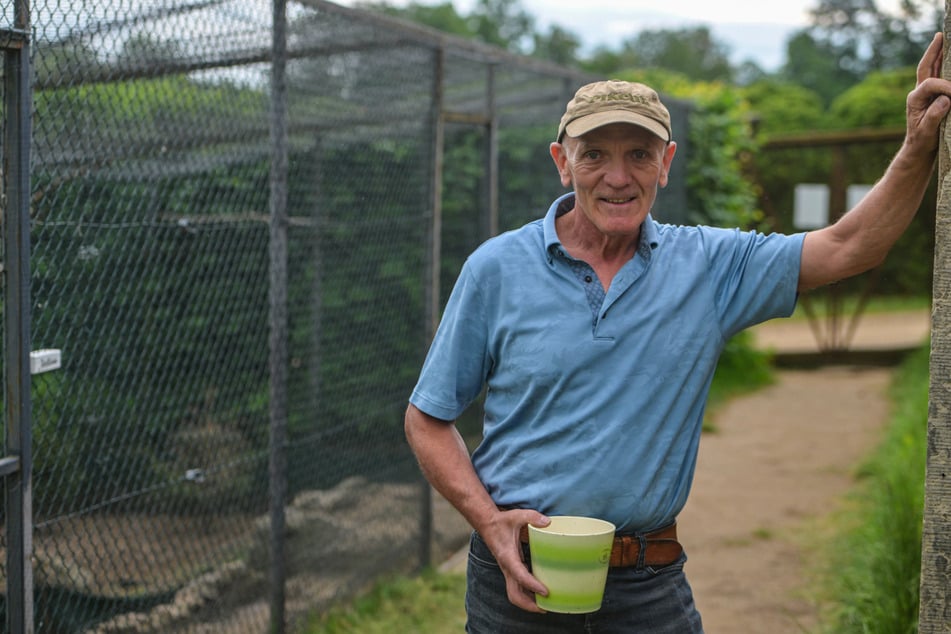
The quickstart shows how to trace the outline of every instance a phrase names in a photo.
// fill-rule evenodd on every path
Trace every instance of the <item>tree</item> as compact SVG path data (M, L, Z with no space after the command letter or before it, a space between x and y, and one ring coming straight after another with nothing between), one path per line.
M382 2L369 2L359 4L360 8L379 12L423 25L446 33L474 39L477 35L472 31L466 18L458 14L452 3L447 1L440 4L431 5L412 2L404 7L395 7Z
M734 69L734 80L737 85L742 86L748 86L758 81L762 81L769 77L769 73L753 60L747 59L742 62Z
M534 18L524 10L518 0L479 0L467 20L470 29L483 42L515 52L525 53L534 33Z
M552 25L547 33L534 33L534 45L532 56L547 60L565 66L572 66L578 63L577 53L580 46L580 41L576 35L557 25Z
M34 50L33 67L34 77L33 82L36 87L46 88L69 83L74 77L88 73L92 73L103 66L94 49L81 41L72 41L68 40L60 42L37 46Z
M838 67L863 77L867 72L915 65L934 32L940 30L942 13L936 0L901 0L896 12L889 13L880 9L874 0L820 0L818 6L810 12L812 25L807 31L836 59Z
M427 26L445 33L476 40L514 52L524 54L530 52L531 56L567 66L577 65L580 41L577 35L558 25L551 25L547 32L535 31L533 17L520 7L520 3L503 0L481 0L467 16L459 14L451 2L431 5L412 2L404 7L396 7L383 2L367 2L358 4L361 8L375 11Z
M624 66L622 62L621 53L603 45L597 47L589 58L580 61L580 66L589 72L604 76L610 75Z
M829 103L844 90L858 82L861 77L861 72L842 63L843 56L846 60L851 59L851 54L828 42L817 40L808 29L797 32L787 43L787 61L779 75L791 83L798 84L820 95L825 103Z
M832 124L837 128L878 127L902 127L905 122L905 104L907 93L914 84L915 78L915 68L870 73L864 80L837 97L830 107L829 113Z
M790 83L774 78L764 78L747 86L742 93L748 104L758 132L766 136L794 132L815 130L823 126L824 109L821 97L816 93L802 86Z
M729 47L715 38L708 27L702 26L672 30L644 30L624 43L618 60L625 68L659 68L675 71L694 81L732 81L734 72L729 59Z

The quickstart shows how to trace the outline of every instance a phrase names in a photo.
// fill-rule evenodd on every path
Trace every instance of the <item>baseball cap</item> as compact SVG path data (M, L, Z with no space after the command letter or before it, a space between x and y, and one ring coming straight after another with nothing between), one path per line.
M645 128L666 142L671 140L671 123L669 111L662 103L656 91L644 84L614 80L608 80L588 84L579 88L572 99L568 104L559 126L557 141L561 142L566 132L573 137L580 136L594 129L613 123L628 123Z

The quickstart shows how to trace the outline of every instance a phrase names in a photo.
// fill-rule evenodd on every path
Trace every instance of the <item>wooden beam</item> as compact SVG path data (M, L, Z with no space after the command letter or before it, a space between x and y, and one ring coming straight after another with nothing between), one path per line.
M905 137L905 128L864 128L854 130L804 133L770 137L763 143L763 149L768 150L834 146L891 142L900 143Z
M939 148L938 189L931 339L929 415L922 536L922 558L918 632L922 634L946 633L951 625L951 379L951 262L951 154L949 148L951 136L946 125L942 130ZM941 76L949 78L949 22L947 16L951 9L951 0L946 0L944 63Z

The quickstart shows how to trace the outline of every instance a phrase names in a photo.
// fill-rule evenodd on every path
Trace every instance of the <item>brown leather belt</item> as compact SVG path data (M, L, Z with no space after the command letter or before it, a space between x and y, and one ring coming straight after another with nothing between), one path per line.
M645 533L640 536L634 535L615 535L610 560L610 567L629 567L638 565L641 553L642 540L644 545L644 557L641 563L646 566L661 567L672 564L678 560L683 552L682 546L677 540L676 523L649 533ZM522 543L528 544L528 526L522 526L519 537Z

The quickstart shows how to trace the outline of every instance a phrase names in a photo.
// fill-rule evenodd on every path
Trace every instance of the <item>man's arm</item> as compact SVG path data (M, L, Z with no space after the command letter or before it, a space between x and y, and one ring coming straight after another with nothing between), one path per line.
M522 561L518 535L522 525L530 523L537 526L546 526L550 521L538 511L524 510L501 511L492 500L475 471L466 446L455 425L428 415L411 404L407 410L404 423L407 439L415 454L425 477L436 490L448 500L479 533L495 556L505 577L508 597L513 604L525 610L542 612L535 604L533 593L548 594L545 586L532 576Z
M863 272L881 263L892 246L908 226L919 206L930 180L937 152L939 126L951 107L951 83L940 79L943 43L943 35L939 33L933 39L917 68L917 86L908 96L906 106L906 134L904 142L881 179L857 206L831 226L807 234L804 241L800 271L799 291L807 290Z

